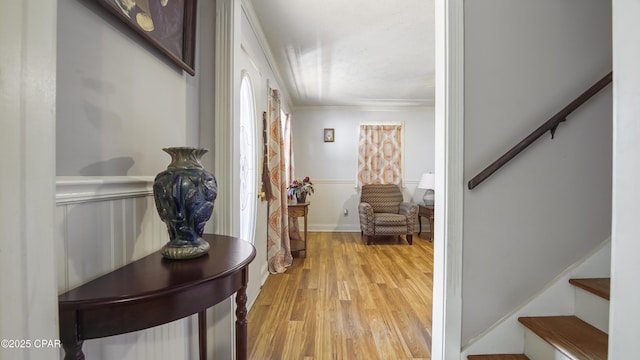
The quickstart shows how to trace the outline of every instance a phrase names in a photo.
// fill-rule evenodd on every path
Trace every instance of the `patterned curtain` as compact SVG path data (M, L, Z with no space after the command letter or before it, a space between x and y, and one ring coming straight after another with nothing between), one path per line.
M358 156L357 167L357 187L367 184L395 184L402 186L403 177L402 160L402 125L360 125L359 134Z
M292 262L288 225L287 188L287 181L288 163L286 153L290 147L290 138L285 138L283 132L284 127L281 112L281 104L280 95L277 90L271 90L268 103L269 144L268 149L268 166L273 196L269 200L269 210L267 244L268 265L270 273L283 273Z
M285 154L286 184L291 184L295 178L293 146L293 136L291 126L291 114L285 114L284 112L280 114L283 118L283 137L285 140L283 143L283 150ZM290 217L288 218L289 234L289 239L292 240L302 241L302 239L299 228L299 223L298 218Z

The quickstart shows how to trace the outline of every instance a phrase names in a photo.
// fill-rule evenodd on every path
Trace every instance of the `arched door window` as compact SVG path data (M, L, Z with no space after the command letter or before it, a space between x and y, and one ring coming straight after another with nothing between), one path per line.
M249 77L247 73L242 74L240 88L240 129L239 133L240 151L240 238L254 242L257 194L257 176L256 167L257 162L256 149L256 113L254 91Z

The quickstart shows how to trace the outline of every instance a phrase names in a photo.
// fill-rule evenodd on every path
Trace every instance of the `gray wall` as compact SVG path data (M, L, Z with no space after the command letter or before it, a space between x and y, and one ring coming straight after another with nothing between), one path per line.
M405 179L418 181L423 173L434 170L434 108L420 108L414 111L397 109L376 110L343 108L312 108L295 110L292 120L293 124L296 173L299 176L309 175L313 178L330 179L353 179L355 185L355 177L358 143L358 129L360 123L404 122L405 167L404 171ZM323 128L335 128L335 142L324 143L323 138Z
M167 167L170 157L160 150L164 147L197 145L198 113L197 89L198 77L192 77L168 60L155 48L143 40L95 1L59 0L58 10L56 164L58 176L74 176L154 175ZM214 41L205 42L200 35L197 52L210 52Z
M607 238L610 232L611 200L611 86L573 114L558 128L555 141L546 135L485 182L464 195L463 295L462 340L463 345L528 299L563 270ZM466 182L611 70L611 3L593 0L551 0L533 1L483 0L465 2L465 151L464 170Z

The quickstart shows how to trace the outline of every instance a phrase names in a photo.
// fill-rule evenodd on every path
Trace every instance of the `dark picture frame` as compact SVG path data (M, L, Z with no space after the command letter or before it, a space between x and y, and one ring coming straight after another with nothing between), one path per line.
M333 128L324 128L324 142L334 142L335 140L335 132Z
M195 75L195 44L197 0L95 0L125 23L139 35L153 45L172 61L191 75Z

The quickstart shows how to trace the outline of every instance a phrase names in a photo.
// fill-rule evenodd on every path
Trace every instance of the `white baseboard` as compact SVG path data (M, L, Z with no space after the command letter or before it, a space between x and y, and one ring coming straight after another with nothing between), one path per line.
M308 232L360 232L359 224L355 226L350 224L348 225L324 224L317 224L313 225L308 225Z

